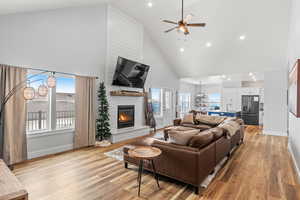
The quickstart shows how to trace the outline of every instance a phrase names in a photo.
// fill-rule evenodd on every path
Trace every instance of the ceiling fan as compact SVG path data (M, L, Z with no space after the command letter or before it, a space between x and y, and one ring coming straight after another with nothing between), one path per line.
M181 21L176 22L169 20L163 20L163 22L171 24L173 24L178 25L174 27L165 31L165 33L171 32L172 31L176 29L182 32L186 35L188 35L190 33L188 29L188 27L205 27L206 24L204 23L188 23L188 22L192 17L192 15L190 14L185 17L187 18L184 18L184 0L182 0Z

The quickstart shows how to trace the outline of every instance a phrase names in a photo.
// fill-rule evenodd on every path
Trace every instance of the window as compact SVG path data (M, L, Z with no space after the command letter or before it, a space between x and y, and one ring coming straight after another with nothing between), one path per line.
M208 110L220 110L221 101L221 97L220 93L210 93L212 94L208 94Z
M151 91L151 98L152 102L153 114L156 116L160 116L161 118L162 114L162 89L156 88L152 88L150 89Z
M34 88L36 93L35 92L35 97L32 101L27 101L27 120L26 127L27 131L34 131L47 130L49 126L49 100L48 95L44 97L40 97L37 92L39 85L41 85L42 81L35 81L38 80L47 80L47 76L45 75L41 75L33 76L33 74L28 74L28 76L27 76L32 84L29 84L29 86Z
M36 92L35 97L32 101L27 101L27 118L26 129L28 133L32 133L42 131L73 128L75 127L75 79L72 77L68 77L56 75L56 88L49 88L48 93L46 97L40 97L37 92L38 88L42 83L47 81L48 75L38 75L33 77L32 73L27 75L31 82L30 86L34 88Z
M171 110L171 92L169 91L165 91L165 109L169 110L170 108Z
M57 78L56 97L56 129L74 128L75 122L75 80L74 78L66 77L59 77Z
M179 97L178 101L180 117L182 118L183 116L191 110L191 94L189 93L179 93L178 96Z

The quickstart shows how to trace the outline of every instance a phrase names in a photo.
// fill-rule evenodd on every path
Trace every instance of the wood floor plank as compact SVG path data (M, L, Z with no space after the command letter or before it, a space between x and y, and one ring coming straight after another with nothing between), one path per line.
M135 139L111 145L110 147L104 148L92 147L49 156L39 159L35 159L15 166L14 173L23 184L29 193L29 200L99 200L170 200L254 200L296 200L300 199L300 187L291 157L287 149L287 138L283 137L263 135L261 133L262 128L257 126L248 126L246 130L244 143L234 152L231 158L218 173L208 188L200 190L200 195L195 195L192 187L187 185L165 177L161 177L160 183L161 189L158 188L152 173L146 172L142 176L141 197L137 197L137 167L130 165L129 169L125 169L122 162L113 159L104 155L105 152L115 149L135 140Z

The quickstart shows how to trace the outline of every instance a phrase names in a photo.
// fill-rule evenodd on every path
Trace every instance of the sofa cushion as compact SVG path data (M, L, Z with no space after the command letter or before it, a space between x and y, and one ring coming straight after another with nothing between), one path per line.
M214 138L214 135L212 131L210 130L205 130L207 131L203 131L196 135L192 136L189 142L188 141L188 146L195 148L199 148L198 149L202 148L206 146L212 142Z
M224 135L225 130L224 129L219 127L216 127L209 130L213 133L214 139L215 140L216 140L220 138Z
M187 124L183 123L182 125L181 123L181 126L193 128L197 129L204 130L212 128L212 126L211 125L203 124Z
M184 115L183 120L182 118L181 124L194 124L194 117L192 113L191 113Z
M178 130L174 131L174 130L169 131L168 136L169 134L169 139L171 143L182 145L187 145L192 136L193 136L199 133L199 130L197 129L193 129L195 130L181 131L176 131Z
M218 125L223 122L226 118L227 117L217 116L203 115L198 113L195 118L195 120L199 122L200 123L202 123L215 126Z

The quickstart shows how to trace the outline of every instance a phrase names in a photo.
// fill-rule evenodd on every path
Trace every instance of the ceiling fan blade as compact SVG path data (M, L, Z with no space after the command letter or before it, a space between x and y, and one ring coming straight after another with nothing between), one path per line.
M167 33L174 30L175 29L179 27L173 27L173 28L166 30L165 33Z
M163 20L163 22L172 24L176 24L177 26L178 23L173 21L167 20Z
M204 27L207 25L204 23L194 23L192 24L187 24L187 26L194 27Z

